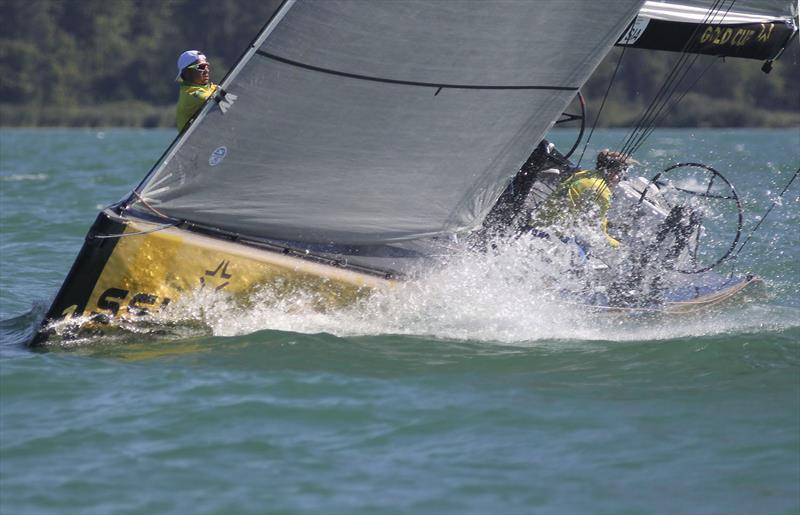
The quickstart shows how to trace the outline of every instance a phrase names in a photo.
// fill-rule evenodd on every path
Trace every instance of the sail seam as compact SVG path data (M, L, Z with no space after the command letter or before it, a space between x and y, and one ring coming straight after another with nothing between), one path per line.
M528 85L479 85L438 83L430 82L410 81L371 76L340 71L316 66L296 61L272 54L258 49L255 53L263 57L293 66L328 74L361 80L384 83L434 88L439 89L462 89L485 90L544 90L567 91L578 91L580 87L572 86Z

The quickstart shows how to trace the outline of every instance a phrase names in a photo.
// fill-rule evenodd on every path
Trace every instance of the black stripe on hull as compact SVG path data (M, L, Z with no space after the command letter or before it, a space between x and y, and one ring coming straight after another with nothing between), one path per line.
M39 330L30 345L35 346L43 344L53 332L45 328L52 322L65 318L65 311L74 306L70 316L75 317L81 316L100 276L116 246L120 238L95 238L96 235L122 234L125 229L125 224L117 220L112 220L104 210L97 217L89 231L82 247L69 272L45 317Z

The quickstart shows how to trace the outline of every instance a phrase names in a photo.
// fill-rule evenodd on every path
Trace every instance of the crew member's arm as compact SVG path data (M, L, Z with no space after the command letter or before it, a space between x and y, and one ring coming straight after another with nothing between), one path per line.
M607 213L610 207L611 201L611 193L608 187L604 183L602 190L596 197L600 210L601 221L600 226L608 243L614 248L618 248L620 244L619 241L608 234L608 224Z
M594 178L583 178L571 183L568 192L568 197L572 208L588 214L593 210L597 210L597 213L600 218L600 227L608 243L614 248L619 248L620 242L608 234L608 222L606 216L611 204L611 192L607 184L602 179Z

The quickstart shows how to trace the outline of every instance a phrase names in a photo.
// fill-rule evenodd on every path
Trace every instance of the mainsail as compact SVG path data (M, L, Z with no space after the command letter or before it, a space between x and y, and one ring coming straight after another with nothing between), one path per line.
M677 51L731 57L771 60L777 58L789 41L797 32L797 4L792 0L694 0L662 1L647 0L636 19L620 38L616 45L647 49Z
M357 0L300 1L286 0L221 86L225 93L207 105L154 168L139 189L134 208L254 237L320 244L377 245L452 234L478 227L517 170L639 11L643 0L557 0L476 2L468 0L380 2Z

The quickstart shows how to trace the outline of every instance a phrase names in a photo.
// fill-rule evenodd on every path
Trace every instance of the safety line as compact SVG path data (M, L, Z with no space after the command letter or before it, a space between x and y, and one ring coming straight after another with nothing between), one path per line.
M776 199L772 203L765 213L761 218L757 224L751 231L748 236L735 253L730 259L733 260L737 259L740 252L750 240L753 235L770 213L774 207L778 204L789 187L800 173L800 168L798 168Z
M161 225L154 228L142 231L128 233L124 233L104 235L94 235L90 238L95 239L111 239L148 234L174 227L181 223L180 221L175 221L175 222L168 224Z
M627 47L623 47L605 93L597 114L578 161L576 167L580 168L580 165L599 120L615 78L619 69Z

